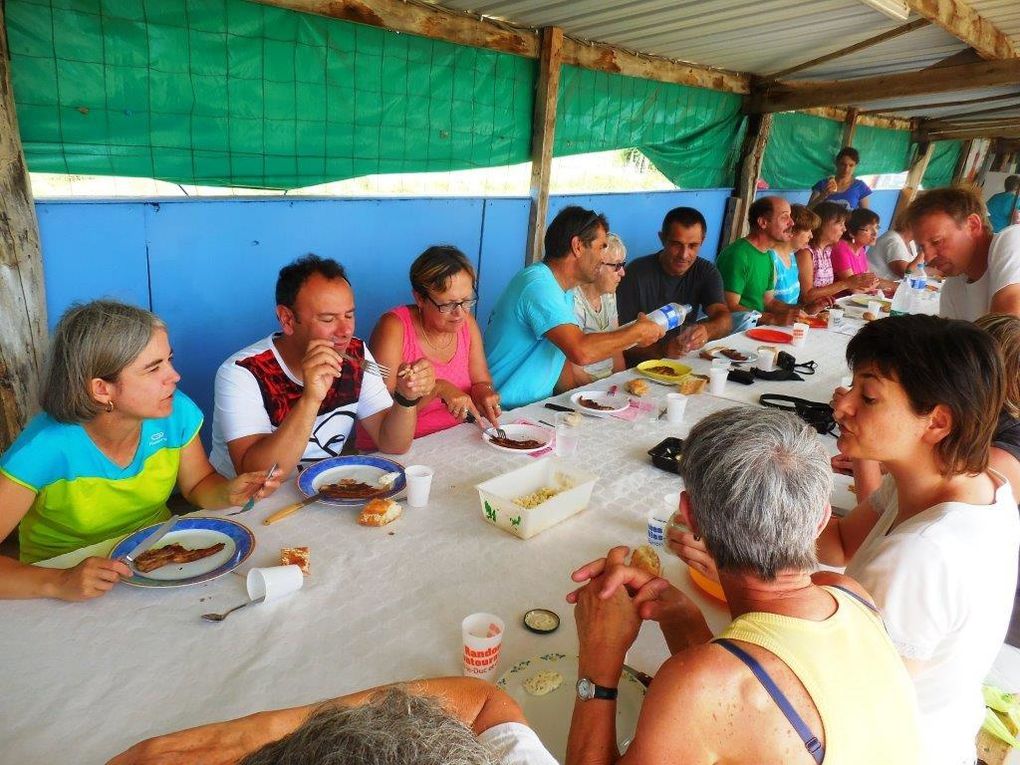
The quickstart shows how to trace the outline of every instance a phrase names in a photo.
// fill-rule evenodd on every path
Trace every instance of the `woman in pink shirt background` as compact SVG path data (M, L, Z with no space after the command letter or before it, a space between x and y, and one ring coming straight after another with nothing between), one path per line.
M845 233L840 241L833 246L831 260L835 279L846 279L852 276L870 272L866 249L877 241L880 218L875 212L865 208L858 208L851 213Z
M480 421L484 418L497 427L501 412L499 395L494 389L485 357L480 330L472 312L477 300L475 291L476 275L467 258L455 246L432 246L416 259L409 270L414 304L395 307L381 317L370 339L369 346L375 360L395 371L404 359L425 357L435 366L436 383L434 393L418 400L417 437L458 425L471 415ZM371 440L359 429L357 445L361 449L373 449ZM391 392L396 381L390 378L386 383Z

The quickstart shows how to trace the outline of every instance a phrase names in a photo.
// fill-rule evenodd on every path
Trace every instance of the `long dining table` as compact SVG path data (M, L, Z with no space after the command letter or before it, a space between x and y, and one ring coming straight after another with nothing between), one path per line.
M720 397L706 393L690 397L682 425L659 419L585 418L577 453L569 460L598 476L588 509L524 542L484 521L475 484L529 463L530 455L501 452L483 442L479 428L466 424L416 440L400 463L428 465L436 471L427 507L406 509L398 521L377 529L356 524L357 511L314 503L283 521L265 527L263 518L301 497L293 479L238 520L249 526L257 538L254 552L239 570L277 564L282 547L309 546L312 572L300 591L283 599L245 608L219 624L201 620L201 613L224 610L247 600L244 577L229 574L199 585L155 590L119 585L103 597L82 604L44 600L3 602L0 637L3 664L0 700L0 763L102 763L141 738L262 710L301 704L403 679L461 673L461 619L476 611L496 613L507 623L497 675L520 659L554 652L577 653L577 637L565 595L574 587L569 572L615 545L645 543L648 511L681 486L678 476L653 468L646 451L667 436L683 436L706 415L737 405L755 405L762 392L779 392L825 402L847 373L844 355L848 335L812 328L803 347L789 349L800 361L815 360L817 373L803 381L728 383ZM664 552L663 574L699 603L713 631L729 622L727 608L694 586L681 560ZM639 670L653 674L668 654L656 625L645 625L627 660ZM523 629L521 615L533 607L553 609L563 620L558 631L542 636ZM541 402L506 413L503 422L548 420L553 413ZM67 568L90 554L107 555L116 539L42 564ZM832 504L852 507L849 479L838 476ZM653 384L645 399L660 411L670 388ZM632 369L597 383L596 390L621 385L636 375ZM741 335L725 339L726 346L748 351L761 344ZM694 357L683 361L703 373L711 362ZM828 450L835 454L835 438L822 436ZM222 517L224 512L199 511L193 514ZM568 405L565 393L549 400Z

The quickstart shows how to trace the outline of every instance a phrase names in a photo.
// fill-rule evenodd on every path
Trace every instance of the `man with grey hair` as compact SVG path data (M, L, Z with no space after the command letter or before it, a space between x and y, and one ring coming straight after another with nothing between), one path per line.
M568 743L567 765L590 762L652 763L783 762L792 765L827 762L918 762L919 744L914 693L908 675L865 590L848 577L832 574L816 575L815 540L831 514L828 501L832 480L828 457L816 434L791 414L743 406L716 413L696 424L684 447L680 471L686 487L677 513L714 558L734 621L715 639L696 604L669 582L624 564L627 548L617 548L574 572L573 580L588 583L567 597L574 604L580 645L577 695ZM626 652L637 636L642 620L657 621L672 655L657 672L646 697L635 735L624 757L615 749L615 694Z
M354 693L321 703L256 714L228 722L207 725L143 741L114 758L108 765L182 765L186 763L260 765L329 763L335 765L557 765L527 724L518 705L505 693L489 683L472 678L452 677L431 679Z

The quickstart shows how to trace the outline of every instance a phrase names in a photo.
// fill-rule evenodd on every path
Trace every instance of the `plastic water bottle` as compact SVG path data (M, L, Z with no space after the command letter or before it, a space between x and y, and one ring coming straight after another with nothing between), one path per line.
M913 309L913 289L911 284L913 277L911 270L908 268L904 276L900 281L894 294L890 310L890 316L898 316L910 314Z
M676 303L669 303L647 314L647 318L652 320L667 332L681 326L692 309L691 305L683 305Z
M912 313L927 313L927 305L929 302L929 292L927 288L928 281L924 266L924 262L919 262L910 279L912 306Z

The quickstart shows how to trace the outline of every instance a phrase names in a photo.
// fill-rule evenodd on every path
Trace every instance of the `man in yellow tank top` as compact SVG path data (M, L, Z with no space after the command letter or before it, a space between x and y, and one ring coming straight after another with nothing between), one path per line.
M850 578L836 575L811 575L816 568L815 539L828 520L832 477L828 456L814 432L790 414L740 406L710 415L693 429L685 445L681 472L686 486L678 513L714 557L734 621L715 639L695 603L665 580L625 565L626 548L613 548L606 557L576 570L574 580L589 583L572 594L579 637L579 682L568 745L567 764L623 762L628 765L689 765L735 763L799 765L851 765L919 762L916 702L910 678L876 614L868 593ZM615 748L615 695L626 651L636 638L643 619L657 621L672 655L656 674L644 702L636 733L624 757Z

